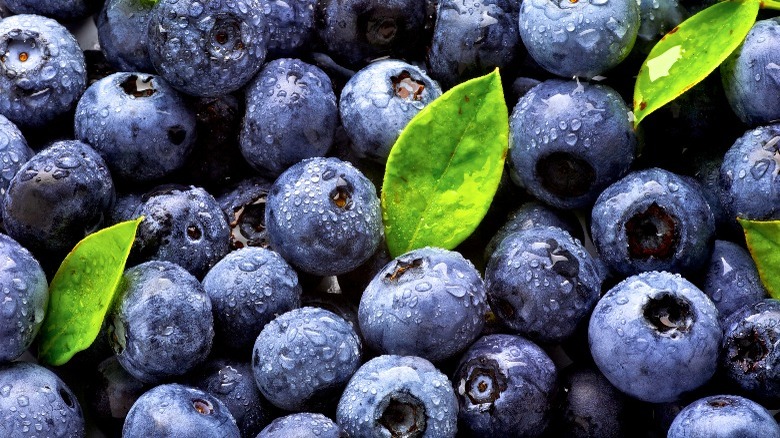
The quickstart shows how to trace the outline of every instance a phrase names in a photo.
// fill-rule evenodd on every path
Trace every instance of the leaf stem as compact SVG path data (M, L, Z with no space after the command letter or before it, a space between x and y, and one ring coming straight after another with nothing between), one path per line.
M780 10L780 1L776 0L761 0L760 3L760 8L765 9Z

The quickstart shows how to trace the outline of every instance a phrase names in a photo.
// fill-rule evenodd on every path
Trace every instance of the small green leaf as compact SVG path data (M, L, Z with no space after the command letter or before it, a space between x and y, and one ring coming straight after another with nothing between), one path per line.
M146 9L150 9L154 7L158 2L160 0L138 0L140 6Z
M508 147L508 112L504 98L500 76L497 69L492 73L457 85L429 104L413 118L404 130L390 152L385 172L381 199L387 242L390 252L394 257L416 248L432 245L451 250L471 234L484 217L498 187Z
M46 316L38 336L39 340L38 359L52 365L63 365L76 353L89 347L97 336L106 313L112 302L134 239L137 228L143 217L134 220L123 222L101 230L86 237L78 243L62 262L49 287L50 298Z
M773 298L780 299L780 221L776 220L772 221L757 221L738 218L738 221L743 228L748 248L755 263L759 273L762 282L767 290Z
M689 18L664 36L653 48L640 69L635 85L633 102L635 119L635 126L649 114L671 101L701 81L720 65L743 41L756 19L760 4L759 0L733 0L718 3Z

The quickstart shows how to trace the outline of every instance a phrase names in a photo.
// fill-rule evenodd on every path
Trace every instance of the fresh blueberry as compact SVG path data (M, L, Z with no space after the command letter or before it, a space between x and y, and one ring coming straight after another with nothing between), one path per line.
M608 291L596 305L589 323L589 342L594 361L600 370L615 387L635 398L653 403L674 401L686 392L694 390L707 382L716 371L719 347L722 336L717 310L712 302L701 290L679 275L666 272L648 271L627 278Z
M161 186L144 195L142 204L136 209L134 217L144 216L144 220L139 224L134 248L135 256L144 260L153 259L164 260L179 264L200 279L218 261L229 252L229 238L230 232L227 220L213 196L201 188L195 187Z
M492 255L485 271L485 280L488 300L495 315L503 324L537 342L556 343L561 342L572 335L580 322L588 315L599 298L603 279L597 263L581 243L564 230L556 227L536 227L513 233L506 237Z
M75 117L75 134L78 139L91 145L105 160L118 184L123 183L142 183L161 179L184 165L187 155L193 148L196 132L196 119L194 113L176 90L171 87L159 76L136 73L120 72L104 78L89 86L78 102Z
M640 24L639 3L634 1L612 1L530 0L522 2L519 17L520 35L531 57L545 69L559 76L566 77L577 76L591 78L604 73L621 62L630 52L634 44Z
M98 153L86 144L75 140L67 140L55 143L39 152L23 165L11 181L2 203L3 223L8 234L31 251L46 268L53 262L58 265L62 258L82 238L101 227L114 201L115 195L113 180L105 163Z
M315 28L315 13L317 5L317 0L261 0L262 7L266 18L268 37L267 43L268 57L274 59L294 55L305 50L309 44L313 42L316 35Z
M337 411L337 422L346 432L348 436L446 438L455 438L457 426L458 402L451 383L446 376L425 359L414 356L383 355L370 360L361 366L350 380L339 401Z
M54 20L37 15L22 14L13 16L0 20L0 62L2 73L0 77L0 113L20 127L44 128L49 122L73 109L86 87L87 74L84 55L75 38L67 29ZM45 4L49 2L35 2Z
M408 355L417 356L436 362L452 357L462 351L478 337L483 327L485 314L487 310L486 287L474 265L457 252L437 248L428 247L408 252L396 258L379 271L367 287L361 298L358 313L361 332L368 346L384 354Z
M720 197L720 186L719 184L720 172L725 152L712 151L695 155L692 159L693 177L697 180L714 216L716 227L717 236L731 235L736 228L733 219L727 216L726 209L721 202Z
M120 364L115 355L104 360L98 365L96 374L88 383L86 395L95 422L105 431L121 435L121 430L128 412L137 399L150 388L150 387L129 374Z
M780 332L780 301L768 298L761 301L744 306L730 315L723 323L724 334L720 358L720 366L727 380L748 397L765 405L780 406Z
M548 355L534 343L519 336L504 334L497 334L481 337L463 354L453 377L453 383L459 403L459 420L474 436L497 437L529 437L540 436L548 426L553 401L557 388L557 373L555 365Z
M347 82L340 95L339 108L343 126L352 142L352 147L357 155L384 164L396 140L409 121L427 105L442 94L440 87L419 68L400 60L384 60L372 63L359 71Z
M122 277L115 307L108 316L109 324L108 335L113 349L120 363L131 375L145 383L157 383L186 373L205 360L210 351L214 334L211 302L198 280L181 267L170 262L151 261L127 269Z
M735 437L750 438L780 438L780 428L770 412L754 401L735 395L713 395L698 400L685 407L675 418L668 432L668 438L691 438L696 437L729 438Z
M220 400L209 393L196 388L175 383L158 385L146 392L134 403L127 416L122 432L122 437L185 437L214 438L240 438L241 434L234 419L227 408Z
M0 363L16 360L30 347L42 324L49 300L49 293L47 281L45 274L39 263L28 250L11 238L4 234L0 234L0 285L4 292L0 324Z
M316 30L328 53L350 66L361 67L371 60L379 57L408 55L419 48L425 22L426 7L425 2L418 0L323 0L316 3Z
M37 364L25 362L15 362L0 365L0 410L3 420L0 424L0 436L17 438L49 436L56 437L86 437L85 422L80 404L71 389L53 372Z
M720 321L723 321L741 307L758 302L767 297L767 293L762 284L755 264L748 251L742 247L729 241L716 240L707 270L702 289L712 300L719 312Z
M253 350L252 365L256 382L262 394L277 407L292 411L300 411L310 409L323 410L337 398L347 382L360 365L362 350L361 341L353 328L342 318L327 310L313 307L304 307L284 313L266 325L257 337Z
M377 249L384 234L379 201L375 186L358 170L349 163L335 158L316 157L304 160L286 170L273 184L266 200L265 222L271 247L282 255L289 263L305 272L322 276L343 274L352 270L367 260Z
M125 193L117 193L115 201L107 217L106 225L113 225L121 222L135 219L135 211L142 203L142 193L127 192Z
M36 0L3 0L9 10L16 14L35 14L50 17L59 21L71 22L78 19L84 18L98 11L102 5L103 0L48 0L44 1Z
M495 68L503 69L511 66L523 48L520 38L518 19L520 2L509 0L466 0L444 0L438 2L435 25L428 57L431 75L447 88L471 78L487 73Z
M342 429L330 419L322 414L316 413L296 413L275 419L258 434L256 438L288 438L292 437L301 438L340 438L343 436Z
M211 97L233 92L244 86L260 69L265 59L267 39L266 22L260 0L226 1L172 0L159 0L150 13L147 36L149 56L157 72L174 87L190 95Z
M609 186L598 197L591 212L591 231L593 242L602 259L613 271L625 276L652 270L665 270L681 273L691 273L704 265L709 258L714 234L714 217L699 186L691 185L688 180L658 167L633 172Z
M204 277L202 284L212 303L215 329L215 344L237 352L248 352L253 346L258 335L264 326L278 315L293 309L300 307L302 290L296 273L278 254L270 250L256 247L248 247L231 252L219 261Z
M146 35L150 11L155 2L136 0L106 0L101 12L97 15L95 20L101 50L110 64L120 71L129 72L154 72L154 68L149 57Z
M602 190L627 173L634 158L637 141L627 107L618 93L606 86L551 78L532 89L517 102L510 119L510 145L509 162L513 181L541 200L555 207L567 209L590 206Z
M771 122L780 119L780 101L774 97L780 93L780 51L776 50L780 43L780 16L755 22L741 46L736 50L721 64L720 71L724 89L729 102L736 115L745 123L754 126Z
M0 145L3 145L0 151L0 196L4 196L13 177L23 165L34 155L34 151L29 147L27 142L23 135L16 125L0 114Z
M216 199L226 216L231 230L230 241L231 250L246 247L269 247L265 223L265 207L267 196L272 183L261 177L255 177L243 180L234 185Z
M264 175L275 178L289 167L306 158L326 155L331 147L339 115L335 96L330 79L322 70L315 66L296 59L284 58L269 62L249 84L246 91L246 108L240 138L241 152L249 164Z

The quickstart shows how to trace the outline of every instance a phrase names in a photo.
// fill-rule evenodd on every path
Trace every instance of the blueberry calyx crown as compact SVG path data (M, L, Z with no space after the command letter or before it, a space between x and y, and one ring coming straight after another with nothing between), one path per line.
M212 405L209 401L201 399L196 399L192 401L193 408L200 414L204 415L208 415L212 414L214 410Z
M119 84L125 93L134 98L145 97L150 97L157 91L154 87L152 75L144 78L136 75L129 75L123 82Z
M733 346L728 353L728 359L740 366L744 373L754 372L761 368L762 362L767 355L769 351L762 338L754 328L744 333L741 333L733 337Z
M423 403L413 395L403 392L390 393L380 404L381 415L378 421L381 426L390 433L391 438L418 438L423 436L426 430L427 424L425 407Z
M490 360L483 358L479 358L472 364L467 364L466 367L470 370L466 379L461 380L458 391L462 395L466 395L472 403L476 405L483 404L491 404L496 401L507 388L507 378L501 371L495 360Z
M423 265L423 258L416 258L410 261L401 260L397 260L395 268L392 272L385 275L385 279L389 281L395 281L399 279L404 273L411 269L418 268Z
M659 259L667 259L673 256L679 242L679 219L669 213L663 208L654 202L644 210L633 215L625 224L625 231L627 239L629 255L635 259L648 259L652 257Z
M650 298L643 308L643 313L645 320L651 324L660 335L674 339L679 338L681 334L689 332L695 321L695 314L689 301L681 297L677 297L667 292L662 292L661 294Z
M407 100L419 101L422 100L422 94L425 88L425 85L423 81L412 78L411 74L404 70L397 76L390 77L393 84L392 88L397 96L402 99Z
M575 198L588 194L596 179L596 174L593 165L569 152L557 151L541 157L535 165L535 172L544 188L558 198Z

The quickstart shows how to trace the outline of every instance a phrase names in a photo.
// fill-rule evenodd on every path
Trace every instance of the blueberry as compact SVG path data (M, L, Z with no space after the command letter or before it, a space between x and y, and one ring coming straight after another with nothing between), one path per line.
M634 44L640 24L638 1L612 1L530 0L522 2L519 15L520 35L531 57L545 69L559 76L566 77L578 76L588 78L600 75L620 63L630 52ZM582 20L585 15L589 20Z
M299 411L310 409L323 410L336 399L347 382L360 365L362 348L360 339L353 328L342 318L327 310L313 307L304 307L284 313L266 325L257 337L253 350L252 365L256 382L262 394L274 405L286 410Z
M598 196L591 213L591 230L593 242L602 259L613 271L626 276L648 270L665 270L681 273L691 273L704 265L709 258L714 234L714 217L699 187L691 184L686 179L657 167L633 172L609 186Z
M237 352L250 350L263 327L278 315L300 306L302 290L296 273L278 253L262 248L248 247L231 252L219 261L204 277L202 284L212 303L215 329L215 344Z
M736 50L721 64L720 71L724 89L729 102L736 115L745 123L754 126L771 122L780 119L780 103L775 97L780 91L780 52L776 49L780 41L780 16L758 21L754 24L740 47Z
M4 234L0 234L0 285L4 291L0 329L0 363L16 360L30 347L42 324L49 300L49 293L47 281L45 274L39 263L28 250L11 238Z
M229 229L227 220L213 196L201 188L195 187L161 186L144 195L142 204L136 209L134 217L145 216L138 228L134 250L136 258L166 260L180 265L200 278L219 260L229 252Z
M0 162L2 167L0 167L0 196L4 195L13 177L23 165L26 162L34 155L34 151L29 147L25 138L17 126L5 117L0 114L0 145L3 145L0 151Z
M597 264L581 243L564 230L554 227L536 227L513 233L506 237L492 255L485 271L485 280L488 300L495 315L505 325L536 342L559 343L572 335L580 321L585 318L599 299L603 280Z
M748 438L775 438L780 437L780 428L770 412L754 401L735 395L713 395L698 400L685 407L675 418L668 432L668 438L710 437L717 438L743 437Z
M780 348L776 348L780 340L780 326L776 325L780 317L780 301L767 298L756 303L746 305L731 314L723 323L724 332L720 358L720 366L727 380L747 396L766 405L780 406Z
M549 423L552 405L557 387L557 373L554 363L540 347L520 336L503 334L485 336L476 341L461 357L453 380L459 404L459 420L474 436L507 437L526 437L541 436Z
M53 372L37 364L25 362L14 362L0 365L0 410L4 421L0 422L0 435L7 437L36 437L45 436L68 437L86 437L85 422L80 404L71 389Z
M519 100L510 117L510 145L509 162L513 181L541 200L555 207L569 209L590 206L602 190L627 173L634 158L637 142L627 108L621 97L612 89L603 85L595 85L567 80L552 79L543 82L532 89Z
M419 43L425 23L426 6L424 2L419 0L325 0L317 2L315 26L319 36L329 54L351 66L363 67L369 60L385 56L398 56L410 54L420 47Z
M343 436L342 429L334 422L322 414L316 413L295 413L274 420L258 434L256 438L287 438L292 437L309 438L339 438Z
M158 385L146 392L134 403L127 416L122 432L123 437L162 437L239 438L241 435L235 420L226 407L220 400L208 393L199 389L175 383Z
M196 132L196 119L194 113L180 95L159 76L136 73L119 72L106 77L89 86L78 102L75 117L75 134L78 139L93 146L105 160L117 182L131 183L142 183L161 179L181 167L194 144Z
M608 291L596 305L589 323L589 342L594 361L599 369L614 386L633 397L652 403L675 401L684 393L696 389L708 381L716 371L719 345L722 335L717 310L712 302L701 290L679 275L666 272L648 271L627 278Z
M668 32L687 18L688 14L684 7L681 6L678 0L639 0L640 23L637 34L637 38L634 47L634 51L640 53L643 57L647 57L653 47Z
M0 113L22 128L41 128L73 108L86 87L86 66L84 56L74 36L64 27L54 20L37 15L22 14L3 19L0 23L0 63L2 70L0 77L0 90L4 90L0 98Z
M408 252L396 258L379 271L366 288L361 298L358 314L361 331L366 342L370 347L384 354L409 355L417 356L436 362L452 357L463 350L478 337L483 327L487 306L485 285L473 264L458 253L438 248L427 247Z
M128 220L132 220L136 218L134 214L136 209L142 204L142 193L127 192L125 193L117 193L115 201L107 217L106 224L111 225Z
M155 72L149 56L147 45L147 29L151 7L155 3L136 0L105 0L105 4L95 20L100 47L108 62L119 71L130 72Z
M62 258L78 241L101 227L114 201L115 195L113 181L104 160L87 144L74 140L67 140L54 143L36 154L22 166L11 181L2 203L3 223L8 234L35 254L46 268L52 263L59 264Z
M268 247L269 243L265 223L265 207L268 193L272 183L261 177L255 177L239 181L217 198L218 203L228 219L229 226L231 230L230 239L231 250L246 247Z
M284 58L268 62L246 88L246 108L240 138L241 152L249 164L264 175L276 177L289 167L306 158L326 155L331 147L339 115L335 96L330 79L322 70L315 66L296 59Z
M352 147L357 155L384 164L396 140L409 121L427 105L442 94L440 87L421 70L413 65L397 60L385 60L375 62L357 72L345 85L340 95L339 108L343 126L352 142Z
M3 0L9 10L16 14L35 14L50 17L59 21L72 21L86 17L96 12L102 5L102 0L48 0L44 1L36 0Z
M265 59L267 42L266 23L260 0L205 2L194 0L159 0L150 13L147 36L149 56L157 72L174 87L188 94L196 96L217 96L235 91L244 86L260 69Z
M448 88L460 82L487 73L495 68L504 69L513 65L516 57L522 53L522 44L520 39L518 19L520 2L508 0L489 0L485 1L473 0L464 1L456 0L443 0L438 3L435 26L428 56L431 75Z
M127 372L118 361L115 355L104 360L98 365L97 372L87 385L86 397L89 403L90 412L94 414L94 419L103 430L113 432L117 435L121 435L121 430L128 412L137 399L150 388Z
M720 321L723 321L742 306L756 303L767 297L767 293L762 284L755 264L748 251L742 247L729 241L716 240L713 249L709 264L703 284L702 289L712 300L719 312Z
M261 4L266 17L268 37L267 44L269 58L277 58L294 55L307 49L307 46L313 42L316 35L315 28L315 13L318 1L314 0L261 0Z
M107 317L109 321L108 337L120 363L131 375L145 383L157 383L186 373L205 360L210 351L214 334L211 302L198 280L181 267L170 262L151 261L127 269L122 278L117 295L115 307Z
M335 158L323 158L319 157L304 160L286 170L273 184L266 200L265 222L271 247L282 255L289 263L305 272L323 276L344 274L365 262L377 249L384 233L379 202L375 186L358 170L349 163Z

